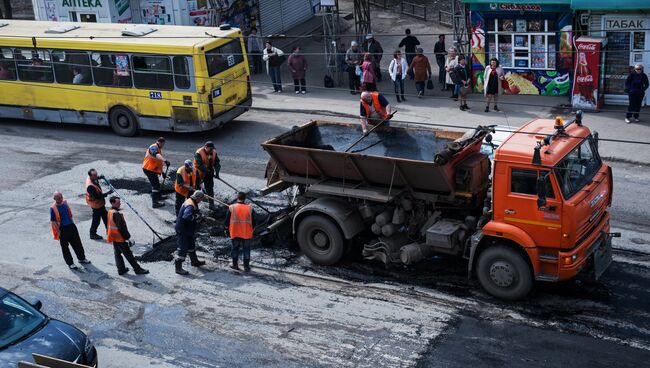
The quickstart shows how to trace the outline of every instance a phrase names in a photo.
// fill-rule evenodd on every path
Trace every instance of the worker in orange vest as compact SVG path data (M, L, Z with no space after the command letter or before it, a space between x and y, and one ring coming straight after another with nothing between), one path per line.
M50 208L51 229L53 234L54 240L59 240L61 247L64 259L69 268L73 270L79 270L80 268L74 262L71 254L69 248L71 246L80 264L90 264L91 262L86 259L84 249L76 226L73 221L72 211L60 192L56 191L53 195L54 202Z
M201 180L199 177L199 172L194 166L191 160L186 160L182 166L176 172L175 190L176 194L175 209L176 216L177 215L184 201L192 195L194 191L200 189L200 184Z
M386 126L390 126L391 108L390 103L383 95L378 92L363 91L361 95L360 104L360 119L364 136L368 131L368 124L373 125L373 126L382 123Z
M197 223L201 216L198 206L200 202L204 199L204 192L197 190L184 202L178 213L175 226L176 233L177 251L175 258L175 273L188 276L189 272L183 269L182 264L188 254L193 267L199 267L205 265L205 262L199 260L196 253L195 238Z
M121 204L120 198L116 196L109 197L111 208L108 212L107 242L113 243L114 255L119 276L126 273L130 270L125 265L123 257L128 261L133 268L134 272L139 275L148 273L150 272L140 266L134 256L130 248L132 244L130 240L130 235L123 214L119 212Z
M90 239L97 240L102 239L102 236L98 235L97 231L100 221L103 221L104 225L107 226L107 212L105 206L105 198L113 192L112 188L106 193L103 192L98 179L103 178L103 176L98 176L97 171L92 167L88 172L88 176L85 181L86 192L85 195L86 202L92 210L92 220L90 230Z
M153 208L157 208L165 205L161 201L162 198L160 181L158 176L163 176L165 179L165 174L163 171L163 164L169 166L170 162L166 160L162 154L162 150L165 144L165 137L159 137L154 144L150 145L145 154L143 162L143 172L147 177L152 187L152 191L151 195Z
M214 182L213 178L219 178L219 174L221 166L219 157L218 156L213 142L207 141L204 145L196 151L194 158L194 165L198 170L205 189L205 193L210 197L214 197ZM208 198L210 209L214 209L214 202L212 199Z
M241 247L243 251L244 272L250 272L250 256L251 240L253 237L253 231L255 224L252 207L246 203L246 193L240 191L237 196L237 202L229 206L224 223L225 231L225 235L230 237L232 242L232 247L231 251L232 263L231 268L239 271L238 262Z

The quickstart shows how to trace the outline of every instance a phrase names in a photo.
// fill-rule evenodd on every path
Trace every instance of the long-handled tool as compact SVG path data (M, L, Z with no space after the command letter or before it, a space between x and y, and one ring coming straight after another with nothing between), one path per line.
M104 178L102 178L106 183L110 189L122 199L122 200L136 215L152 232L152 233L162 241L166 240L155 230L152 227L138 212L123 196L119 194L119 193L112 185L108 179Z
M164 173L163 180L160 187L162 193L162 190L163 192L165 182L168 176L168 172L170 165L168 164L166 164L166 168Z
M349 151L360 142L368 136L372 132L380 126L386 121L391 119L397 111L398 110L395 110L379 123L372 127L368 132L363 135L345 150L344 152L348 152Z
M210 196L206 194L204 194L205 197L209 199L214 200L214 201L227 207L230 205L216 198Z
M250 201L259 207L270 215L272 212L267 209L254 200L249 198ZM232 189L237 192L240 192L240 190L239 190L221 178L216 178L220 181Z

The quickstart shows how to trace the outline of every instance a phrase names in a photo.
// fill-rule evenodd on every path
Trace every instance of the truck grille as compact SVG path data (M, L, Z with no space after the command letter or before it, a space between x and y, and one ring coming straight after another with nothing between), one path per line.
M576 246L581 245L592 233L596 226L600 223L606 212L606 201L602 201L601 205L595 209L592 215L578 228Z

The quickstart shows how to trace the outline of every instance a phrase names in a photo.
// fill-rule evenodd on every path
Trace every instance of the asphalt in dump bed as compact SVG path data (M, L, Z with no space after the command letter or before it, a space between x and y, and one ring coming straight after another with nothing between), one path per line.
M400 128L385 130L378 128L355 146L350 152L357 152L367 155L427 161L432 161L437 153L441 151L450 140L436 137L433 132L425 130ZM321 147L330 146L336 151L344 151L362 136L361 129L352 129L348 126L336 125L318 125L317 128L312 128L307 140L307 147Z

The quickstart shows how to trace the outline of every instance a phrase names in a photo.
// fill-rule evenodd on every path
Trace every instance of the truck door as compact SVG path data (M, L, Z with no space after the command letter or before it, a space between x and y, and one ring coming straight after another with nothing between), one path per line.
M544 210L537 209L537 181L538 175L547 175L550 171L525 168L509 167L509 187L505 204L502 215L504 222L520 228L530 235L538 246L546 246L557 247L560 243L562 234L561 223L562 203L559 196L554 193L559 193L553 186L553 182L548 174L547 177L547 204Z

